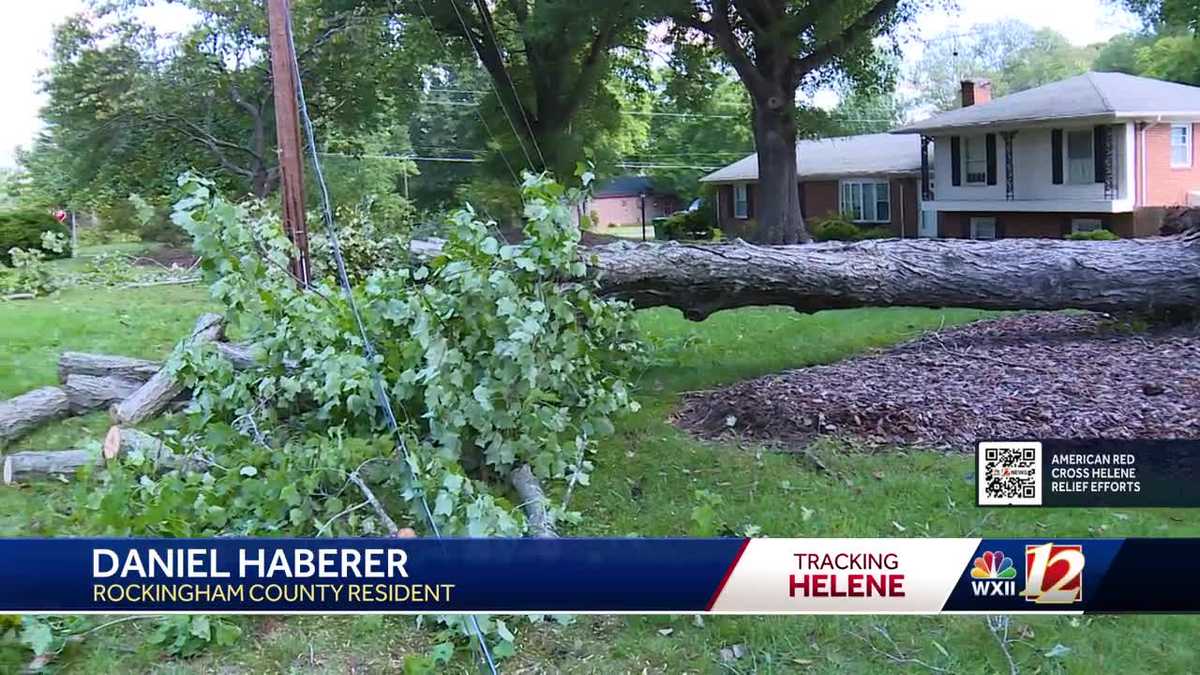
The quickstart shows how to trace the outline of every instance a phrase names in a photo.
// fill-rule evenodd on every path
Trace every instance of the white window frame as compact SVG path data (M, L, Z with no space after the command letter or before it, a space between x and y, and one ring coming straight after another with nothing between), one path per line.
M1074 234L1104 230L1104 226L1102 220L1097 218L1073 218L1071 221L1071 232Z
M1185 123L1181 124L1172 124L1170 128L1170 164L1172 168L1190 168L1192 165L1192 141L1193 131L1191 123ZM1186 155L1186 161L1176 161L1176 149L1182 149ZM1176 143L1176 131L1183 131L1183 141L1182 145Z
M849 178L840 180L839 187L839 212L847 216L855 223L885 224L891 222L892 210L890 187L890 183L887 179L869 178ZM863 199L866 185L872 185L871 190L873 197L868 211L868 205ZM879 207L880 202L886 203L887 207L886 218L880 218ZM881 187L885 198L881 200L879 196Z
M1092 184L1096 182L1095 169L1095 154L1094 129L1070 129L1064 130L1063 167L1064 182L1067 184L1082 185ZM1086 135L1089 151L1086 160L1086 167L1084 174L1076 178L1071 170L1072 161L1085 162L1085 158L1080 157L1073 160L1070 153L1071 144L1070 140L1072 135Z
M997 219L994 217L971 217L969 221L970 229L970 238L976 240L993 240L999 238L997 230ZM991 237L981 237L979 231L979 227L985 225L991 225Z
M741 219L748 219L749 215L748 186L746 183L734 183L732 193L732 209L734 218Z
M963 184L969 186L983 186L987 184L987 172L988 168L987 157L987 145L986 136L964 136L962 146L962 167ZM983 168L975 173L980 176L979 180L971 180L971 172L970 168L973 163L978 163ZM973 158L971 148L976 145L979 155Z

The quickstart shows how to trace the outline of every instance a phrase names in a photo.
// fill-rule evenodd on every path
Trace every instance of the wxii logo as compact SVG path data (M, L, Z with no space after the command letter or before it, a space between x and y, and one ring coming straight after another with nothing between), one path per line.
M1003 551L986 551L974 560L974 564L970 571L972 592L976 596L1013 596L1017 594L1015 578L1017 573L1015 568L1013 559L1007 556Z

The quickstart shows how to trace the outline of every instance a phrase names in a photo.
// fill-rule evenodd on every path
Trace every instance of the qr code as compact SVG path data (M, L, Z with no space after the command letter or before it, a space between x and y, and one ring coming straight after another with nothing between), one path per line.
M977 457L978 505L983 506L1001 506L1005 505L1036 506L1042 504L1042 442L982 442L978 444Z

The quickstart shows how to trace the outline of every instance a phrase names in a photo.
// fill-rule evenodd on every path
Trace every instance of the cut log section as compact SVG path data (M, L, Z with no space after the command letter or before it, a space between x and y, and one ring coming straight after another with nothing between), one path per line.
M200 454L184 455L177 454L160 439L150 434L134 429L124 428L114 425L108 431L102 446L102 455L105 460L112 460L120 456L138 452L156 468L191 470L200 470L208 464Z
M532 536L542 538L552 538L557 536L548 511L548 502L539 482L532 472L531 468L526 464L513 471L510 477L510 481L521 500L521 506L526 515L526 519L529 531Z
M76 352L65 352L59 357L58 370L60 383L66 383L69 375L83 375L95 377L117 377L127 381L145 382L161 369L163 364L159 362L113 355Z
M169 369L163 367L129 397L114 406L110 412L113 422L119 425L130 425L139 423L159 413L183 392L183 386ZM207 314L200 317L191 335L181 343L188 346L203 342L220 340L223 329L223 320L218 314Z
M70 411L69 399L63 389L56 387L43 387L0 403L0 445L6 444L45 423L68 415Z
M33 451L12 453L4 457L2 472L3 484L10 485L20 482L54 476L70 476L83 466L98 464L102 462L93 451L77 449L53 451Z
M69 374L62 388L68 396L71 414L81 414L92 411L103 409L112 404L126 399L141 387L144 383L136 380L130 380L115 376L102 377L78 374Z

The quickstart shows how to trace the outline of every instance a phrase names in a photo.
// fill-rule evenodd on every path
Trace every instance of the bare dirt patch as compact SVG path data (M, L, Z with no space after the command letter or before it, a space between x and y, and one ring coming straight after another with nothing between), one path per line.
M841 436L878 444L899 444L968 451L982 438L1200 438L1200 333L1194 328L1152 332L1124 331L1097 314L1039 313L980 322L927 335L884 352L869 354L829 365L804 368L742 382L723 389L686 395L674 421L682 428L708 439L731 435L798 446L818 435Z

